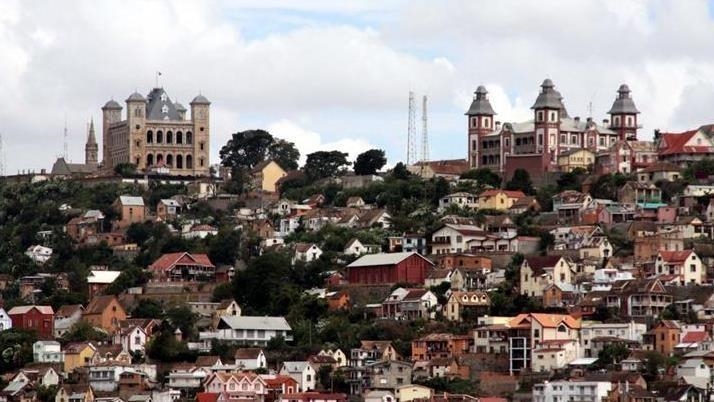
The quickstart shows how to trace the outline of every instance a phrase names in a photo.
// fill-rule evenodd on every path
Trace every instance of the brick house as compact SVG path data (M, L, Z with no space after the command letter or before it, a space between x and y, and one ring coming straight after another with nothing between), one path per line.
M125 310L118 300L116 296L112 295L106 296L97 296L92 299L83 313L82 318L93 326L101 328L111 333L117 330L120 322L126 320L127 315Z

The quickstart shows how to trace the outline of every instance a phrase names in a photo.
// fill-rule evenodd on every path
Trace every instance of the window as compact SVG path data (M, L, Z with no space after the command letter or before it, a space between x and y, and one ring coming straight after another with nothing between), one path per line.
M552 121L552 122L556 121L556 112L551 112L550 115L550 121Z
M534 338L539 338L540 336L540 330L538 329L534 329Z
M312 379L311 375L309 374L306 375L306 380L309 381L313 380Z
M153 143L153 132L152 130L148 130L146 136L146 142L149 143Z
M477 142L476 140L472 140L472 150L475 150L473 151L477 150Z
M543 113L542 111L538 111L537 114L537 121L543 121Z
M477 126L477 119L474 117L472 117L471 120L471 126L472 128L476 128Z
M577 145L578 143L577 137L576 135L572 135L571 138L571 144Z
M159 129L156 133L156 142L158 143L162 143L163 141L163 132L160 130Z
M192 144L192 134L189 130L187 133L186 131L186 144Z
M696 266L695 264L691 264L690 267L690 272L694 273L695 271L696 273Z
M204 142L200 142L200 150L204 150L204 144L205 144Z
M178 169L182 169L183 167L183 156L181 155L176 155L176 168Z
M483 118L484 127L486 128L490 128L490 119L486 117Z
M167 131L166 136L166 143L171 144L173 143L173 132L171 131Z
M202 167L204 166L204 160L205 159L201 158L199 160L199 166Z

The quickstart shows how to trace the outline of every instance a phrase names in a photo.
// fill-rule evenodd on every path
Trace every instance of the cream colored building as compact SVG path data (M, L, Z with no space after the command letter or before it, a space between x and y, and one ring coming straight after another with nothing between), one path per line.
M251 172L253 183L253 190L261 190L267 192L276 192L276 182L287 174L284 169L273 160L269 160L260 163L253 168Z
M542 297L544 289L548 286L553 284L564 285L571 285L575 265L564 257L558 256L535 256L525 258L520 269L520 293L532 297Z
M582 149L575 149L563 152L558 156L558 165L560 170L564 172L570 172L578 168L586 170L594 164L595 160L595 153L591 150L580 148Z
M519 199L526 196L522 191L513 191L497 189L490 189L492 190L487 190L479 194L477 203L478 207L482 209L507 210Z
M408 402L416 399L421 400L429 400L433 395L433 391L431 388L420 385L414 384L410 384L408 385L404 385L396 388L396 397L398 401L403 402Z
M122 163L131 163L136 165L138 171L148 171L159 168L168 168L170 175L205 176L209 175L210 135L210 102L202 95L196 96L190 103L190 119L186 116L187 109L180 104L172 102L163 88L153 88L146 98L136 91L126 99L126 112L122 121L122 106L112 99L102 107L103 117L102 169L106 173L112 173L115 166Z

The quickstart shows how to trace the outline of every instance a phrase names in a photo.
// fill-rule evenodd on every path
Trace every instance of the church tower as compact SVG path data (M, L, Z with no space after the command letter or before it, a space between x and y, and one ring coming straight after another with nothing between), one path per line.
M90 165L98 165L98 145L96 141L95 131L94 127L93 118L90 123L87 141L85 145L85 164Z
M610 122L610 129L618 133L619 140L636 140L638 127L637 116L640 113L636 107L630 95L630 90L627 84L622 84L618 90L618 95L608 113L611 117Z
M186 168L193 169L193 174L196 175L208 176L209 172L209 154L210 146L209 142L210 136L209 132L210 110L210 101L204 96L199 94L190 102L191 116L194 136L192 145L193 147L193 160L186 159Z
M482 85L477 88L471 105L469 109L465 114L468 118L468 159L470 168L477 168L481 165L480 160L480 141L483 136L494 130L494 125L493 118L496 113L494 111L487 96L488 92L485 87Z
M545 79L541 86L541 90L533 106L530 108L534 110L534 124L536 149L536 153L542 155L542 164L544 171L548 171L551 166L556 164L556 160L558 151L558 142L560 128L561 114L564 110L561 94L555 90L553 82L549 79Z

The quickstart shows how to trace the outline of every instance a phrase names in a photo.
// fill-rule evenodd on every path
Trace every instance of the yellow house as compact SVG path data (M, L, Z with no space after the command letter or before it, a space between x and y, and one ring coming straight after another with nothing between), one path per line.
M273 160L267 160L258 164L252 169L251 174L254 189L269 192L276 192L276 185L277 181L287 175L286 171L282 168Z
M519 199L526 196L522 191L513 191L497 189L483 191L478 197L478 208L483 209L507 210Z
M85 366L93 362L93 360L96 355L96 348L90 342L83 342L79 343L73 343L66 346L64 351L65 355L64 364L64 373L71 373L75 368Z
M396 399L401 402L408 402L414 400L430 400L433 395L433 390L430 388L421 385L412 384L408 385L403 385L396 388Z
M563 152L558 157L558 165L561 171L566 172L570 172L577 168L585 169L586 170L594 164L595 160L595 153L587 149L575 149Z

